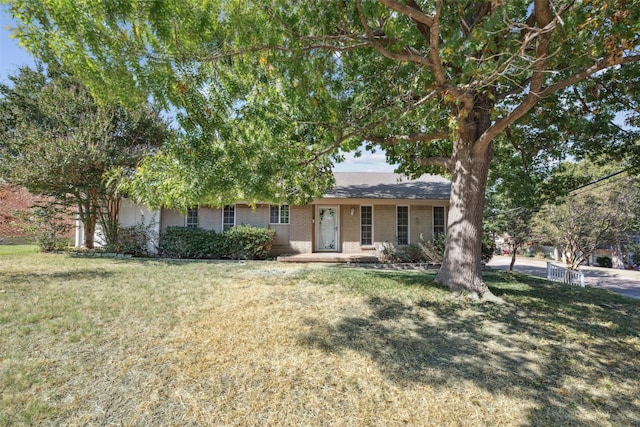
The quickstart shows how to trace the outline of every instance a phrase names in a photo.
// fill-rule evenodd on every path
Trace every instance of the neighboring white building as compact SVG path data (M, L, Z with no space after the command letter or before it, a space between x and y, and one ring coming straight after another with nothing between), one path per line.
M161 218L161 211L157 210L153 211L142 205L137 204L128 199L124 198L120 200L119 215L119 224L123 227L129 227L141 224L145 226L149 226L150 235L147 250L151 253L157 253L157 249L159 242ZM79 248L84 244L84 226L78 218L76 221L75 246ZM103 246L104 242L101 231L100 226L96 224L96 230L94 244L97 247Z

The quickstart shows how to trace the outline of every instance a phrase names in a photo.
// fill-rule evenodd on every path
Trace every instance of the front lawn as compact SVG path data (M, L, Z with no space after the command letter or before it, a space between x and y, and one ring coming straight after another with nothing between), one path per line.
M0 425L272 425L383 426L406 425L640 425L640 303L602 290L573 288L507 272L487 272L486 279L495 294L503 296L509 305L480 305L452 299L448 291L432 283L433 273L353 268L344 266L296 265L267 262L185 262L158 260L87 258L38 253L4 254L0 259Z
M16 255L31 254L39 251L38 245L8 245L0 244L0 256L7 255Z

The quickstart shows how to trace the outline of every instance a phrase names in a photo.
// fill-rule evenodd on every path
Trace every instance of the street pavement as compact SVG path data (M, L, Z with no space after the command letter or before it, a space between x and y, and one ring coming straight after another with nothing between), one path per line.
M640 271L622 270L598 267L590 267L584 266L579 269L584 273L586 286L605 288L631 298L640 299ZM546 277L546 261L529 258L517 257L514 266L515 271L526 274L539 277ZM486 266L493 268L508 270L511 260L511 256L494 256ZM564 266L562 262L551 261L557 265Z

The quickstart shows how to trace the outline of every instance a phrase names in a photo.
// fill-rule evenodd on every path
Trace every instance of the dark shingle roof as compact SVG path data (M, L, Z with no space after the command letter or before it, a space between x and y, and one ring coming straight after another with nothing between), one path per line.
M411 180L402 175L391 173L347 172L334 172L336 183L335 187L324 196L328 198L334 198L338 199L351 198L396 199L414 199L449 200L451 188L451 181L436 175L424 175L417 179Z

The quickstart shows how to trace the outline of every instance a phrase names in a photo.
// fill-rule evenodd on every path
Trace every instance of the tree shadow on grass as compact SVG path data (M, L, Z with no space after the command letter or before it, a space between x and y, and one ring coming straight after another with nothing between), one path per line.
M322 324L311 318L306 320L312 331L299 338L302 344L334 353L349 349L368 355L388 378L399 384L416 383L445 386L467 381L493 394L514 396L532 403L533 407L523 425L592 425L594 420L591 416L619 425L640 425L640 371L639 358L640 304L597 289L578 289L528 277L501 273L488 273L484 277L494 293L503 296L510 305L477 305L451 298L443 301L423 300L411 303L392 297L369 296L366 301L368 308L359 315L346 315L334 322ZM413 286L420 276L371 272L386 278L392 277L403 285Z

